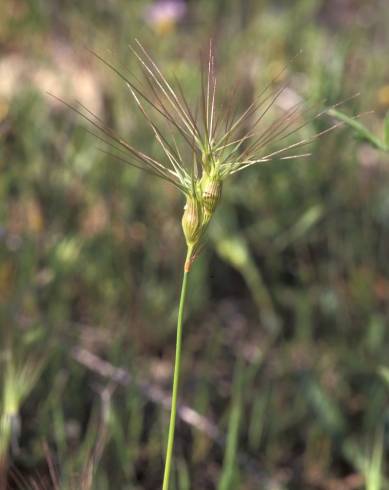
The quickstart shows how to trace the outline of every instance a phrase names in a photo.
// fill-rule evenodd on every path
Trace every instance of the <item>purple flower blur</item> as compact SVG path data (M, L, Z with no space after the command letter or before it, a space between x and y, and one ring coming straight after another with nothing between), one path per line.
M187 10L187 6L184 0L157 0L147 9L145 15L146 21L156 29L159 33L164 33L171 30L177 22L183 18Z

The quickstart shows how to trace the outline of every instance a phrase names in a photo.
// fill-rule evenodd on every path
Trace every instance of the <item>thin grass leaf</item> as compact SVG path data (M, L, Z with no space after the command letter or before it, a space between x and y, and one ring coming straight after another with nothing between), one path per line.
M384 124L384 143L386 147L386 151L389 151L389 112L388 112L385 119Z
M373 450L369 459L367 460L366 465L365 480L366 478L366 490L383 490L384 479L383 474L383 466L384 444L383 429L377 435L374 444Z
M334 108L330 108L328 112L329 115L334 117L342 121L350 127L354 129L356 137L362 141L368 142L373 146L378 149L384 151L388 151L388 145L373 134L373 133L354 117L353 118ZM389 128L389 122L388 125Z
M240 428L243 412L243 395L244 373L244 369L239 359L236 364L233 386L233 397L231 405L231 409L228 426L226 446L223 463L223 467L221 477L218 486L218 490L233 490L237 488L238 471L237 462L238 445Z

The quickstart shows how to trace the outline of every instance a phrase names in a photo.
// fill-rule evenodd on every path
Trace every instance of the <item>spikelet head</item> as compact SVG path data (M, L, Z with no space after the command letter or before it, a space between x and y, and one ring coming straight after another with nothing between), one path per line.
M182 219L182 226L188 248L189 247L193 248L197 246L201 238L203 226L203 211L201 203L199 199L196 195L188 195L187 198Z

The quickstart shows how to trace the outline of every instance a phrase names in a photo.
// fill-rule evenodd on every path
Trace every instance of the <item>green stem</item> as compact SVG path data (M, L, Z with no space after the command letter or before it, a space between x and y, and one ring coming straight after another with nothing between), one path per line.
M176 419L178 392L180 375L181 359L182 333L184 308L187 291L188 278L190 269L192 252L192 248L190 246L187 252L182 283L179 307L177 323L176 344L175 361L173 383L172 392L171 409L167 447L166 454L164 476L162 490L168 490L171 470L172 458L174 442L174 438Z

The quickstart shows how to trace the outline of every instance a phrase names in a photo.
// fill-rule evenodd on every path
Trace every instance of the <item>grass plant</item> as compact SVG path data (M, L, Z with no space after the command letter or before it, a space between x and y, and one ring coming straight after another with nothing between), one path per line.
M17 359L14 352L10 347L2 351L1 368L1 377L2 393L0 409L0 488L5 487L5 482L4 478L7 472L9 452L17 453L19 446L19 439L21 435L21 423L20 414L21 406L36 384L43 366L42 361L33 358L21 359Z
M17 447L7 444L7 465L20 474L17 480L3 474L12 489L80 488L100 426L90 426L101 389L118 381L107 427L109 436L101 459L93 470L92 489L154 490L161 487L168 423L175 329L177 287L186 257L178 219L192 186L182 191L173 166L130 90L123 89L123 78L106 75L93 57L77 46L85 43L119 69L163 139L169 143L189 177L199 185L192 191L198 201L203 202L202 150L190 136L187 141L174 122L191 134L147 69L127 48L135 37L145 39L175 94L181 100L180 84L204 143L203 93L206 101L209 54L204 40L212 36L217 41L215 107L216 120L237 119L271 81L266 94L273 95L286 86L259 123L252 138L243 141L235 157L302 98L315 101L321 107L361 92L337 118L344 128L309 144L310 157L291 164L274 156L274 164L259 163L222 179L222 195L190 264L185 307L175 443L169 490L237 485L248 490L264 490L388 488L388 275L389 169L384 130L389 101L387 52L389 12L382 1L297 0L293 2L210 0L171 2L185 4L186 15L163 29L144 17L146 8L166 2L150 0L84 3L73 0L47 8L44 1L5 2L0 23L0 346L5 353L10 331L16 341L11 353L17 375L36 358L48 357L42 374L17 408L22 432ZM72 102L74 93L99 119L77 106L90 119L163 166L152 168L96 126L89 128L107 142L100 152L75 115L45 95L47 89ZM326 121L314 117L320 110L300 108L294 126L309 123L283 140L276 138L252 156L254 160L326 130ZM241 139L266 107L262 105L244 120L234 136ZM249 371L240 400L234 374L243 363ZM194 62L199 47L204 46L203 83ZM48 442L55 469L50 471L42 440ZM91 364L82 363L72 353L77 350L89 353ZM151 171L171 179L167 185L149 177ZM378 427L377 450L365 451ZM137 44L134 49L151 70L153 65ZM0 373L3 394L5 365L2 354ZM25 336L38 338L37 344L24 344ZM370 114L351 121L346 114ZM133 164L112 166L114 158ZM189 206L194 217L205 210ZM239 428L236 422L237 404L242 416ZM216 137L223 137L224 127L219 124ZM301 154L292 148L280 156ZM154 108L134 87L140 90L161 112ZM168 122L162 104L175 121ZM303 55L288 62L303 47ZM23 352L14 351L23 342ZM196 413L204 423L196 424Z
M97 138L107 144L110 149L107 153L111 156L143 170L171 184L184 195L186 201L182 218L182 228L187 247L179 303L176 334L176 343L171 403L171 409L162 490L169 490L174 444L181 367L184 312L188 291L189 275L194 261L200 252L208 226L219 204L225 179L254 165L268 163L275 159L288 160L306 157L311 154L298 151L341 124L337 123L308 137L301 138L291 143L291 138L307 125L307 117L319 118L324 115L325 111L312 115L312 109L307 109L301 100L279 114L270 114L287 87L285 83L279 84L275 90L271 87L278 82L277 77L264 89L244 111L238 113L236 100L219 103L217 91L214 51L211 42L205 67L201 72L201 93L197 109L192 107L178 81L171 83L141 43L136 40L136 45L130 49L138 62L149 93L142 90L139 82L133 80L98 54L92 53L120 77L126 84L137 106L145 118L165 156L164 160L158 160L136 149L99 120L86 106L75 107L63 102L88 121L99 133L92 132ZM156 121L158 116L162 117L176 136L166 135ZM223 482L231 481L228 471L223 478ZM223 488L229 487L231 483L222 483ZM186 151L179 148L184 143Z

